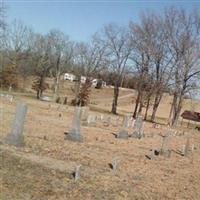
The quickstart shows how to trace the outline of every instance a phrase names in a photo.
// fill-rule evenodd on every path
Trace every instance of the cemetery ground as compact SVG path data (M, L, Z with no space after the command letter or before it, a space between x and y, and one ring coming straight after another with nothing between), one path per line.
M200 199L200 133L190 128L180 127L175 130L171 130L165 124L161 123L157 128L153 128L152 123L146 122L143 126L143 131L146 136L139 139L134 138L122 139L117 139L115 136L119 131L122 126L123 115L133 110L132 97L133 92L127 91L121 91L121 97L119 101L119 116L109 114L112 96L111 89L105 89L101 92L94 89L92 96L89 114L97 117L96 123L81 126L81 133L83 137L83 142L75 142L64 139L64 132L68 131L71 125L74 112L74 107L55 103L36 100L34 93L14 93L14 100L11 102L4 98L0 98L0 112L1 118L0 141L2 141L11 130L11 126L15 113L15 109L18 101L25 102L28 106L28 111L25 119L24 128L24 134L25 146L19 148L1 143L0 148L1 159L0 162L0 199L5 200L24 200L35 199L39 200L90 199L131 199ZM170 132L170 142L169 147L171 154L167 156L163 155L153 156L151 160L146 157L152 149L160 150L163 140L163 136L167 135ZM167 97L158 112L158 121L163 122L168 114ZM186 144L187 138L189 138L189 153L186 157L182 155L183 145ZM80 178L76 181L74 180L73 173L80 164ZM117 161L116 170L112 169L111 165L113 161ZM128 129L130 134L134 131L131 124ZM185 107L189 106L189 103L185 103ZM110 124L107 123L109 118ZM103 119L99 118L103 115Z

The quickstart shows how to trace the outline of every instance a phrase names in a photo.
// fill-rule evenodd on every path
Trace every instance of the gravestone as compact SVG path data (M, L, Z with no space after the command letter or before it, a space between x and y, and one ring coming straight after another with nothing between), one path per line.
M103 121L104 126L108 126L106 127L110 126L111 122L111 117L108 116L107 119L105 119L104 123Z
M127 117L128 115L128 129L132 124L132 114L128 114Z
M12 102L14 98L14 96L13 95L0 93L0 97L2 97L9 101L10 102Z
M89 107L82 107L82 116L81 117L82 121L87 121L89 113Z
M80 179L80 171L81 165L80 165L76 166L76 168L74 174L74 180L77 181Z
M117 170L118 161L115 157L112 161L111 165L111 169L115 171Z
M155 150L153 149L151 149L148 154L149 155L146 155L147 158L151 160L155 159L156 153L155 155Z
M74 141L81 142L83 141L83 138L80 132L81 117L82 111L82 107L76 107L75 110L73 118L72 125L69 131L70 132L64 133L66 134L65 139Z
M96 116L92 115L89 115L87 119L87 121L88 125L93 124L91 125L96 125L96 120L97 120Z
M116 117L114 121L113 119L113 125L114 127L118 127L120 121L120 117L117 117L117 119Z
M101 122L104 118L104 115L102 113L100 116L100 117Z
M163 137L162 146L161 144L160 154L163 155L167 156L169 154L170 148L170 144L171 138L170 134L167 134L167 135Z
M27 111L27 105L24 103L18 103L16 109L15 117L13 123L11 131L4 140L3 142L6 144L17 146L23 146L25 145L24 141L23 130L24 122Z
M49 102L53 101L53 98L48 96L42 96L41 95L40 100Z
M182 152L183 156L188 156L189 155L190 145L189 136L186 140L186 144L184 145L183 146L183 151Z
M125 115L127 116L124 116L123 123L122 127L117 136L117 138L126 139L128 139L128 126L129 116Z
M135 124L135 119L133 119L132 122L131 126L132 125L133 128Z
M131 136L131 137L140 139L142 136L142 131L143 121L142 116L138 116L135 121L134 126L134 130Z

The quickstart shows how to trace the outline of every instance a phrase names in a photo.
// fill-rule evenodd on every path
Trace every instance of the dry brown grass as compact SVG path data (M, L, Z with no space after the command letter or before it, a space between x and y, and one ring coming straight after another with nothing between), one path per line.
M81 131L84 137L84 143L77 143L64 140L64 134L69 128L71 124L73 112L73 107L44 102L36 100L33 94L29 94L17 93L14 102L10 103L1 98L0 102L1 120L0 140L2 140L10 130L10 126L13 118L17 101L25 101L28 105L28 111L25 123L24 131L26 146L22 148L11 147L1 144L0 149L1 158L0 165L1 189L0 199L5 200L42 199L40 200L53 199L57 199L61 200L68 199L117 199L154 199L192 199L199 200L200 196L199 190L200 186L200 173L199 169L200 159L200 134L192 130L185 130L185 135L179 136L173 136L171 147L173 151L170 159L159 155L153 160L149 160L144 156L153 148L160 148L162 140L160 134L167 134L168 128L163 125L158 129L152 128L152 123L145 123L144 131L147 136L139 140L130 138L127 140L116 139L113 134L118 132L119 128L112 125L108 127L104 127L102 122L98 121L95 127L82 126ZM95 106L109 111L110 107L102 100L111 97L111 89L103 89L102 94L95 90L96 94L92 94L98 99L103 99ZM190 137L190 143L196 147L192 156L184 157L175 152L181 149L186 140L186 136ZM128 105L129 98L121 98L119 108L120 113L129 112L133 105ZM82 164L81 180L76 183L70 175L76 166ZM119 160L118 170L114 172L107 166L116 156ZM167 109L166 103L161 107L166 110L159 110L159 116L163 117ZM91 114L98 115L101 114L96 111L90 111ZM131 91L123 91L123 95L128 95ZM109 114L104 114L109 116L116 120L116 116ZM155 137L150 137L153 132ZM133 128L129 128L130 134Z

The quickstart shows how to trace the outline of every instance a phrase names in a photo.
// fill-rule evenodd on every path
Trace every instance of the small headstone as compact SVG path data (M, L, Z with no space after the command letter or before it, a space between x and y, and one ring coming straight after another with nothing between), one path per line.
M0 93L0 97L2 97L9 101L10 102L12 102L14 98L13 95Z
M79 166L76 166L74 174L74 180L77 181L80 179L80 171L81 165L77 165Z
M186 144L184 145L183 146L183 156L188 156L189 155L189 151L190 147L189 136L186 140Z
M111 169L115 171L117 170L118 161L115 157L112 161L112 163L110 165Z
M132 122L132 127L134 127L135 123L135 119L133 119Z
M169 134L165 136L164 135L163 139L160 151L160 154L163 155L167 156L170 150L170 145L171 137Z
M64 99L63 104L66 105L67 103L67 97L64 97Z
M154 159L157 154L158 156L158 152L156 150L152 149L151 149L148 155L146 155L147 158L151 160L153 160Z
M191 147L191 152L193 152L195 148L194 143Z
M104 118L104 115L102 113L100 116L100 117L101 122Z
M89 115L87 119L87 121L88 125L93 124L91 125L96 125L96 120L97 120L96 116L92 115Z
M123 125L117 136L117 138L126 139L128 139L128 124L129 118L126 114L126 116L124 116Z
M134 130L131 136L131 137L140 139L142 136L142 131L143 121L142 116L138 116L136 119L135 123L134 124Z
M114 127L118 127L120 121L120 117L117 117L117 119L116 117L114 121L113 119L113 125Z
M14 120L11 131L4 140L3 142L10 145L19 146L24 146L24 142L23 129L25 118L27 111L27 105L24 103L18 103L16 109L16 111Z
M12 91L12 86L9 86L9 90L8 90L10 94Z
M107 119L103 122L104 126L110 126L111 122L111 117L107 117Z
M82 107L82 116L81 117L82 121L86 122L88 118L89 112L89 107Z
M80 132L81 117L82 111L82 107L76 107L75 110L73 119L71 128L70 129L68 133L66 133L65 139L79 142L82 142L83 138Z
M53 101L52 97L45 96L41 96L40 99L40 100L49 102Z

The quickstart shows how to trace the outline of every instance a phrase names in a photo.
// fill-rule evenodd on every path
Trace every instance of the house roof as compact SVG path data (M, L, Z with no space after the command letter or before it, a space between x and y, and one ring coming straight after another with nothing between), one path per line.
M182 118L185 119L194 121L199 122L200 122L200 113L192 111L185 110L181 115Z

